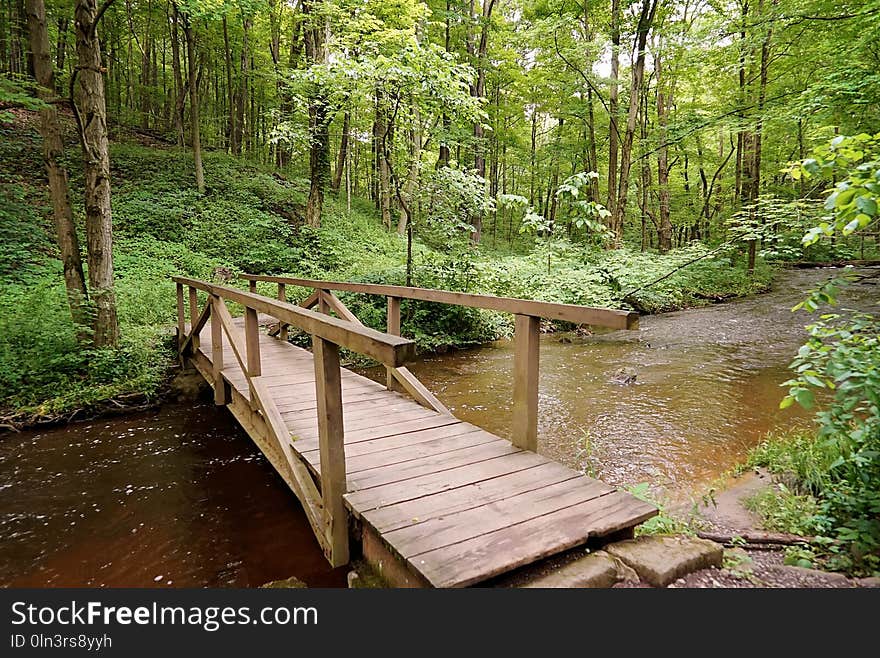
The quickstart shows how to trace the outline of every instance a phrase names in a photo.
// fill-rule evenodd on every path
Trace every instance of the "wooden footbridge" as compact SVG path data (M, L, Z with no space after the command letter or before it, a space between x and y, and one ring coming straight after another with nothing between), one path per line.
M307 280L283 277L244 275L250 291L176 276L180 358L194 366L213 388L215 404L227 406L300 500L324 553L334 567L349 562L351 537L359 539L362 553L395 585L461 587L480 583L541 559L602 538L626 536L637 525L657 513L653 506L537 454L539 321L542 317L621 329L637 327L636 313L418 288ZM413 342L399 336L402 299L493 309L515 314L514 412L513 435L508 441L457 418L404 367L416 355ZM387 332L365 327L332 291L336 290L387 296ZM383 385L340 367L340 347L367 356L387 367L387 382ZM311 336L311 352L287 341L291 329ZM277 285L277 298L257 294L257 281ZM311 290L299 305L287 302L287 290ZM231 311L243 309L243 317L234 318Z

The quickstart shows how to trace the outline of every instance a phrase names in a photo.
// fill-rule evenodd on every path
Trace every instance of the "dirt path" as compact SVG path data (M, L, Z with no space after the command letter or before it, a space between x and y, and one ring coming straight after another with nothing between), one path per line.
M706 569L689 574L669 586L675 588L846 588L880 586L880 579L851 579L841 574L784 565L785 547L772 545L763 546L747 545L740 548L726 547L723 569ZM739 476L731 478L724 489L713 496L715 502L706 501L697 507L697 518L693 519L707 532L737 536L746 536L763 532L759 517L744 506L745 500L773 484L772 475L759 469L746 472Z

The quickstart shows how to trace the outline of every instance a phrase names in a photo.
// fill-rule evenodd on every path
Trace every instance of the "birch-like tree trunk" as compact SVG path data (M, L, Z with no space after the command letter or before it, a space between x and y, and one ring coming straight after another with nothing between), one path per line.
M95 347L112 346L117 343L119 334L113 276L113 248L109 148L107 132L104 75L100 45L97 34L98 6L96 0L77 0L75 8L75 25L79 94L78 109L84 165L84 188L90 300L95 309L94 341Z
M56 237L62 262L67 297L72 319L78 327L79 341L86 340L88 320L85 305L87 301L87 293L79 243L69 200L67 169L61 164L63 157L63 145L55 101L56 93L53 67L50 52L44 0L27 0L26 8L28 21L30 46L33 57L34 72L39 86L39 97L48 103L40 112L40 131L43 142L43 155L46 166Z

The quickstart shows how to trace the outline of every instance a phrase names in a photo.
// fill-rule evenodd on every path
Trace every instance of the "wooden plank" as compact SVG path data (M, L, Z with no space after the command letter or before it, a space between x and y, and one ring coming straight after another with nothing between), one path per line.
M602 537L637 524L657 514L656 508L622 492L613 492L607 495L477 537L416 556L409 562L436 587L463 587L477 583L551 555L557 554L582 544L592 537Z
M511 454L503 454L491 459L450 469L446 471L431 473L404 481L361 491L353 491L347 494L346 501L354 513L358 515L370 510L420 498L426 496L534 467L549 462L546 458L535 453L522 451Z
M364 455L403 447L434 440L452 438L466 434L484 431L477 427L466 423L452 425L411 432L409 433L353 443L346 441L346 453L348 457ZM299 454L311 461L312 457L317 450L303 451Z
M306 332L370 357L383 364L398 367L415 357L415 344L411 341L381 333L372 329L266 297L229 287L184 277L173 277L173 281L193 286L212 294L243 305L256 311L264 313L295 326Z
M437 417L436 412L428 410L409 402L406 406L378 414L369 410L360 413L351 419L346 412L345 427L346 433L401 424L424 419L432 419ZM294 414L288 421L290 428L302 439L312 432L317 436L317 425L313 415Z
M256 310L249 307L245 309L245 337L246 359L246 373L249 378L261 377L262 372L261 367L259 329Z
M199 334L206 324L211 313L211 305L209 301L198 317L195 323L190 325L190 330L183 343L180 347L180 352L185 352L191 347L189 346L197 347L199 342Z
M330 292L325 290L323 293L324 302L328 308L333 310L342 319L360 325L364 324L345 306L343 302ZM386 332L393 335L400 335L398 334L392 334L392 332Z
M180 351L186 338L185 329L185 312L183 286L181 283L176 283L177 310L178 347Z
M507 497L485 505L434 518L389 532L383 536L401 555L408 558L473 538L606 495L615 489L597 480L577 477L522 493L510 491Z
M540 334L539 317L516 315L515 324L514 390L513 409L512 436L513 444L523 449L537 452L538 390Z
M300 303L298 305L303 308L310 309L318 305L320 301L320 290L315 290Z
M481 506L510 496L511 492L522 493L577 477L579 474L555 462L546 462L523 470L506 473L496 477L414 499L368 511L363 514L363 519L380 533L385 533L434 518Z
M213 382L214 392L214 399L215 405L222 406L228 403L228 399L226 389L226 383L223 377L224 361L223 332L222 324L219 320L211 323L212 349L212 366L214 378ZM210 296L207 308L212 310L218 305L222 303L217 296Z
M256 377L252 381L253 401L259 409L271 435L272 441L286 461L288 467L289 481L302 505L312 527L325 550L330 550L330 543L325 534L325 502L319 494L306 466L301 462L289 447L289 434L260 378Z
M188 339L189 342L194 348L199 346L199 340L198 333L194 330L198 323L199 317L197 292L196 288L190 286L188 290L189 296L190 332Z
M346 462L346 470L349 476L359 472L406 462L461 449L485 444L501 440L497 437L486 432L464 433L454 437L445 437L431 441L419 443L379 452L374 452L354 457L347 455ZM308 460L313 468L318 469L320 456L318 452L312 451L302 457Z
M386 330L388 334L401 336L401 298L388 296L387 299L387 311ZM390 367L386 366L386 381L388 390L395 390L395 384L394 369Z
M349 487L351 491L356 491L407 480L431 473L438 473L451 470L457 467L481 462L505 455L515 454L518 450L505 440L500 439L494 442L453 451L386 467L376 468L358 473L349 478Z
M240 333L240 329L233 323L232 318L222 298L220 298L220 303L216 305L213 310L213 316L215 320L220 322L229 340L230 346L235 357L239 368L239 372L243 372L245 377L248 377L248 373L244 371L246 360L246 349ZM224 376L231 375L234 371L224 370Z
M353 392L347 396L345 387L343 384L343 401L347 408L349 404L364 402L374 402L384 404L386 399L382 391L368 390L361 392ZM282 413L312 411L317 408L317 402L316 398L312 397L308 399L302 398L294 398L278 403L278 408Z
M394 384L399 382L403 389L420 404L425 407L441 413L450 414L448 408L435 396L405 367L395 368L386 365L387 389L392 390L400 390ZM342 318L358 324L364 324L334 295L329 291L321 290L322 300ZM388 297L387 324L387 334L400 336L400 298Z
M343 282L336 282L276 276L241 274L242 279L285 283L305 287L354 292L487 309L559 320L580 324L587 324L618 329L638 329L639 314L635 312L512 298L412 287Z
M316 378L316 395L318 402L317 417L321 459L321 485L326 523L326 534L330 548L328 558L333 567L341 566L349 562L348 527L347 514L343 498L347 490L344 439L342 395L338 346L317 336L312 338Z
M385 366L391 378L397 381L402 385L404 390L408 393L420 404L425 407L444 414L451 414L448 408L415 377L406 367L392 368ZM392 389L390 382L387 388Z
M378 428L369 428L351 431L347 438L347 442L352 443L389 436L410 433L416 430L459 424L463 422L451 416L436 415L432 417L407 421L393 424ZM294 447L300 452L312 449L317 445L316 436L310 431L305 431L301 433L295 431L297 439Z
M407 399L396 403L379 406L361 407L353 410L349 404L345 404L345 426L346 432L353 430L379 426L394 418L400 421L429 417L436 413L422 408ZM313 413L304 413L299 411L281 413L290 427L302 430L317 428L316 422Z

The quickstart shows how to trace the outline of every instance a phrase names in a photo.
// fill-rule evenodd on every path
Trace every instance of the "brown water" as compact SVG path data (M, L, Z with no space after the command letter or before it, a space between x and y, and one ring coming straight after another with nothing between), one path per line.
M345 570L330 571L296 499L228 412L209 404L193 406L167 405L158 411L0 437L0 586L72 586L195 587L258 586L270 580L297 577L310 586L344 586Z
M310 586L344 586L344 569L329 570L296 499L228 413L208 404L191 406L167 405L158 411L0 437L0 586L256 586L268 581L296 576ZM542 339L540 393L540 452L618 485L647 481L674 491L691 490L738 462L768 431L809 421L803 411L778 409L788 361L804 337L805 314L791 314L789 308L829 271L782 272L772 293L739 302L645 318L638 332L613 332L586 338L548 334ZM504 341L484 348L425 358L411 368L458 416L504 436L509 432L513 351ZM843 305L878 311L878 285L861 284L842 297ZM636 373L635 384L614 383L620 369Z
M780 273L771 293L731 303L642 318L640 331L616 331L585 338L556 334L542 335L539 392L539 451L573 468L587 472L617 486L645 481L671 492L690 490L719 476L746 456L747 451L771 431L809 423L810 415L796 406L783 411L777 407L786 390L779 385L789 378L788 363L806 336L804 326L811 318L805 312L793 313L789 310L812 287L832 274L834 270L793 270ZM511 416L513 347L509 340L488 347L425 358L410 368L457 416L503 436L509 436ZM858 284L842 295L839 306L878 311L880 286L876 285ZM618 384L620 370L637 375L634 385Z

